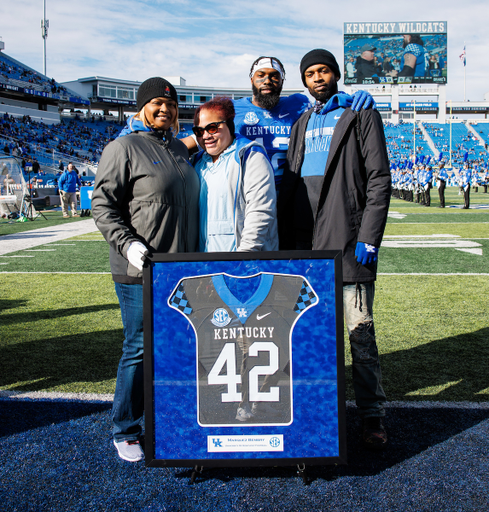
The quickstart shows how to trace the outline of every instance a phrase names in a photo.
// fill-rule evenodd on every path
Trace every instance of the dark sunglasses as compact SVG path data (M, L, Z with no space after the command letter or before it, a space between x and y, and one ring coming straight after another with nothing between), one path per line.
M194 126L193 125L192 130L197 137L201 137L203 136L205 131L206 131L211 135L216 134L219 129L219 125L223 123L226 123L226 121L218 121L220 122L216 122L210 123L204 127Z

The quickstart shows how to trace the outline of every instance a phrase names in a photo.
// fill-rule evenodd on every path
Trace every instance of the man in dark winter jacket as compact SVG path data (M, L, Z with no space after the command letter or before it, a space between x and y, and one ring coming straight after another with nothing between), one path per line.
M348 95L338 92L337 83L340 77L339 67L334 56L326 50L313 50L304 56L300 66L303 83L316 100L315 106L301 116L292 129L278 205L280 245L282 249L343 250L343 296L345 317L352 352L354 389L359 413L363 420L362 439L367 446L380 450L387 444L387 437L383 423L385 395L381 383L381 374L375 335L372 311L377 265L377 257L387 218L390 197L391 181L386 145L381 117L376 110L353 111L350 107L351 101Z

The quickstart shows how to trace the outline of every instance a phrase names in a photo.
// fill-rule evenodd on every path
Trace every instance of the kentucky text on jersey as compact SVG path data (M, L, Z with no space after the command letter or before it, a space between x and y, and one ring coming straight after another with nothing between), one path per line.
M244 336L249 339L264 339L273 338L274 327L239 327L235 328L224 328L214 329L214 340L229 340L242 338L244 334Z
M245 127L245 131L244 135L248 138L271 134L274 135L285 135L290 136L291 126L255 126L251 127ZM288 138L284 143L284 149L287 149L288 143Z

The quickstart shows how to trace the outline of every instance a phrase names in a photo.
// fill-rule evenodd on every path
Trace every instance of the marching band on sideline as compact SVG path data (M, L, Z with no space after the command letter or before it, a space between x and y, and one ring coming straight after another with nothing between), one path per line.
M486 193L489 185L489 167L476 164L472 166L467 160L462 166L447 169L443 161L434 168L429 165L430 157L425 162L423 158L415 164L407 161L397 164L391 164L392 186L392 197L407 201L418 203L424 206L430 206L431 202L430 190L438 186L438 191L440 203L438 207L445 208L445 199L444 194L447 187L459 187L459 195L464 195L464 209L468 209L470 205L470 187L476 194L482 187L482 193Z

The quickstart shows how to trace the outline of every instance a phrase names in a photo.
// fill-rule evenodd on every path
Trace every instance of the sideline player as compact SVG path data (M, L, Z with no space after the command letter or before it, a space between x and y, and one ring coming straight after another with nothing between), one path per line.
M311 105L308 97L302 94L295 94L285 97L280 97L285 79L285 69L280 60L275 57L261 56L253 62L250 71L250 77L252 89L252 96L233 101L236 113L235 120L235 132L251 140L256 140L263 144L271 161L274 170L276 187L279 188L283 172L288 144L292 126ZM364 91L357 91L354 96L352 110L369 109L375 104L371 95ZM193 136L182 139L191 152L198 149L197 142Z

